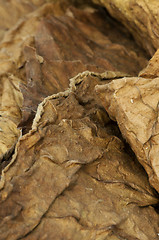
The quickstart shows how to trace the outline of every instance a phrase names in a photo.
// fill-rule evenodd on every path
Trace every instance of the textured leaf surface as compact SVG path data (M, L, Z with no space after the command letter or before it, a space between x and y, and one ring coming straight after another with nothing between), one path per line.
M158 29L159 21L159 14L158 10L159 6L159 2L156 0L151 1L147 0L123 0L125 1L119 0L93 0L93 2L105 7L106 7L110 14L119 21L123 23L126 27L132 34L136 41L137 42L146 49L147 52L152 56L158 48L159 46L158 40L159 34L159 27Z
M118 240L122 237L129 239L148 239L151 235L151 239L157 239L158 223L159 217L150 205L157 204L158 200L148 182L147 177L144 171L134 158L129 156L124 151L124 146L121 140L116 136L112 135L112 132L119 132L115 128L97 99L95 92L92 90L96 84L101 82L98 77L84 76L82 81L77 87L74 93L70 93L67 98L60 96L56 98L53 97L44 101L42 107L39 106L35 120L38 118L33 130L22 137L17 146L15 155L10 165L3 170L3 177L1 183L1 196L0 213L1 219L0 232L1 230L0 239L49 239L53 238L60 239L103 239L115 236ZM149 219L154 223L151 226ZM81 98L83 94L85 97Z
M134 240L157 240L159 232L158 194L151 185L158 189L157 154L158 98L158 75L157 64L157 53L144 70L147 63L147 56L143 50L138 47L127 30L118 22L111 18L107 12L90 1L76 1L72 0L48 1L39 0L25 1L2 1L0 3L0 19L4 19L4 25L0 27L0 38L4 37L0 44L0 166L1 171L0 180L0 240L49 240L53 239L58 240L119 240L123 239ZM156 45L146 37L143 45L151 54ZM134 25L133 19L128 24L133 32L140 25ZM122 136L126 138L136 155L132 151ZM9 2L12 7L6 11ZM135 36L141 36L137 30ZM112 119L118 122L120 129ZM99 97L94 89L98 89ZM153 36L147 31L147 36ZM140 71L140 77L135 77ZM7 32L6 26L11 29ZM10 14L11 9L15 14Z

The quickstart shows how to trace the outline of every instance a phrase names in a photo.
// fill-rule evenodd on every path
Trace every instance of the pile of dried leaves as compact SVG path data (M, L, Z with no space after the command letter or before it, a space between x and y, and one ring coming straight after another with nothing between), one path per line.
M114 1L75 1L55 0L9 1L1 0L0 5L0 144L0 240L18 240L22 239L33 240L125 240L159 240L159 162L158 158L159 146L159 72L158 68L159 56L158 50L148 63L150 57L158 47L157 39L159 30L157 15L158 1L139 0ZM14 16L8 11L9 7L14 11Z

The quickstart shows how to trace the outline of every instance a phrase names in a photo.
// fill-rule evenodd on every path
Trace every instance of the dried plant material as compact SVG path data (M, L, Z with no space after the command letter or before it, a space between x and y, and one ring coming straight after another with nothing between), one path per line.
M139 78L125 78L114 80L110 83L105 85L96 87L97 92L102 100L105 107L109 115L112 119L117 121L118 124L123 136L128 142L135 153L140 163L143 165L149 176L149 180L152 186L159 192L159 180L158 157L158 146L159 142L158 137L158 120L159 84L159 78L149 79Z
M9 75L11 76L1 78L2 90L2 95L1 102L0 113L1 117L5 117L8 118L14 122L15 124L20 121L21 117L21 112L20 110L22 106L23 96L22 98L22 93L20 92L19 85L20 79L17 78L12 75Z
M137 42L146 49L147 52L152 56L155 52L159 46L158 40L159 34L159 27L158 29L159 21L159 11L158 13L159 6L159 2L156 0L152 1L146 0L124 0L126 1L120 0L93 0L93 2L101 5L106 7L110 14L119 21L123 23L126 28L131 32L136 41Z
M38 25L43 17L53 11L54 6L55 5L47 3L49 4L45 4L40 8L33 12L29 14L24 18L19 20L16 25L7 32L4 37L0 44L0 64L1 68L0 71L0 75L7 73L17 74L18 69L23 66L24 62L24 59L22 55L23 50L23 46L31 44L34 42L34 36Z
M12 151L18 138L20 135L20 130L16 128L21 119L21 110L23 98L21 93L19 89L19 84L22 80L18 78L17 73L15 75L16 67L14 66L18 65L19 59L21 58L21 54L23 42L17 35L18 35L22 27L24 31L22 36L22 32L20 36L25 38L26 33L28 38L31 37L31 33L33 29L30 29L29 25L31 22L24 23L24 19L17 27L18 34L16 34L16 28L11 32L7 34L5 39L0 45L0 64L1 68L0 72L1 78L0 100L1 98L0 111L1 116L0 127L1 130L0 135L0 160L1 160ZM25 27L28 27L30 30L30 33L28 29L27 34ZM38 19L36 16L33 20ZM36 26L36 20L35 23Z
M148 64L139 74L140 77L149 78L154 78L159 77L159 68L158 70L159 62L159 50L157 50L153 57L150 60Z
M105 15L105 11L92 5L86 5L89 1L76 1L72 0L48 1L39 0L25 1L26 9L22 9L24 1L19 2L19 9L16 1L10 1L16 9L17 16L12 23L16 25L6 33L0 45L0 142L0 158L6 160L1 164L0 191L0 240L36 239L97 240L119 240L124 239L157 240L159 232L159 216L155 209L159 202L157 193L150 185L146 173L131 152L127 151L117 125L110 119L94 89L96 85L110 84L115 81L132 76L136 76L141 69L146 66L147 56L134 42L122 26ZM21 125L24 135L19 138L21 131L16 127ZM14 155L9 154L13 151L17 141ZM21 15L25 15L22 19L18 20ZM9 25L12 22L8 18ZM133 105L134 99L130 99ZM9 163L6 167L5 162Z
M12 0L8 1L4 0L1 0L0 5L0 39L1 41L6 31L8 30L17 23L18 20L22 17L24 18L26 14L36 10L36 8L40 6L46 2L45 0L28 0L30 1L22 0L20 1L16 0Z
M130 48L129 54L123 46L113 42L116 37L114 31L110 33L111 24L106 18L102 18L101 12L93 8L77 9L73 7L68 8L71 2L57 1L43 4L43 1L33 1L35 2L25 3L28 7L24 10L27 14L14 25L5 35L0 45L0 76L7 76L4 78L2 77L0 91L0 99L1 103L0 112L3 112L4 121L6 122L8 118L17 126L21 122L20 126L24 128L24 132L28 132L30 128L37 109L37 105L47 96L64 90L68 88L69 83L68 79L83 71L88 70L95 72L103 72L107 70L113 71L116 70L120 71L125 68L127 62L127 72L134 74L140 70L146 64L146 60L142 52L137 56L135 52L136 46ZM5 143L0 150L3 153L5 148L7 151L15 145L17 134L13 131L6 137L11 140L9 145L4 147ZM17 9L17 0L11 3L19 13L17 19L24 13L22 9L23 0ZM117 34L119 41L124 42L124 35L118 32ZM22 97L19 91L19 84L23 95L23 109L22 106ZM7 3L3 3L1 8L5 11ZM132 46L132 41L126 40L128 46ZM106 22L108 28L104 28ZM124 60L121 65L121 58ZM38 5L42 7L37 9ZM16 78L16 87L14 83ZM4 136L7 134L3 131ZM7 20L11 23L11 19ZM98 23L96 27L94 23ZM7 93L3 94L7 89Z
M78 83L72 92L60 93L46 98L38 108L36 116L39 119L35 123L34 129L20 139L17 145L15 154L10 164L3 170L0 184L1 188L0 193L0 215L1 219L0 228L0 239L12 240L19 239L72 239L117 239L126 238L130 240L134 238L142 240L153 239L157 239L159 217L151 206L159 202L153 190L150 186L144 171L135 159L127 155L124 151L124 145L118 137L112 135L113 124L108 117L93 89L96 84L102 84L100 74L95 76L87 73L76 76L72 81L72 85ZM110 170L114 170L112 175ZM153 222L152 226L149 221Z
M23 97L20 91L19 87L20 83L26 82L25 78L25 74L23 70L23 66L25 62L23 54L23 49L25 45L30 44L34 42L33 36L35 35L37 27L43 17L52 12L55 6L58 6L58 4L50 4L48 3L32 13L28 14L25 18L21 19L14 27L13 29L7 32L3 40L0 44L0 74L1 78L0 97L0 113L1 117L0 126L1 131L0 134L0 161L4 158L6 158L6 154L10 153L13 149L18 138L20 134L20 130L17 127L21 120L21 112ZM39 63L42 63L42 57L37 56ZM62 13L60 12L60 6L56 12L57 15Z
M9 155L12 151L18 138L20 135L20 131L17 127L17 122L20 122L21 117L21 113L20 109L22 106L22 95L19 89L19 79L18 79L13 76L7 76L9 77L5 77L1 78L2 90L2 94L0 110L0 162L5 156L5 158L10 156Z
M5 158L9 157L10 153L12 153L13 150L17 141L18 137L20 136L20 132L17 128L17 126L14 122L7 118L0 116L0 163L2 159Z
M114 33L110 33L110 22L102 16L104 15L102 11L91 8L83 10L73 7L69 7L64 16L49 16L45 18L41 22L35 35L35 46L26 46L23 51L26 63L25 65L27 82L26 86L24 85L20 87L24 97L24 102L22 112L23 117L20 126L22 126L25 133L30 129L33 118L34 118L38 103L39 103L47 96L60 91L63 91L68 88L69 83L68 79L76 75L80 72L87 70L100 73L108 70L112 73L116 70L121 71L125 68L125 64L127 64L127 72L134 74L139 65L140 66L146 62L145 61L142 55L138 57L130 51L130 55L125 51L123 45L120 45L113 42L115 38ZM118 33L121 43L123 40L123 35ZM116 76L111 75L110 79L116 77ZM121 65L121 57L123 61ZM107 33L109 29L109 35ZM39 55L41 59L39 60Z
M66 8L71 4L72 4L73 0L67 0L67 2L64 0L57 1L55 0L8 0L10 1L2 0L0 2L0 41L2 40L5 35L7 31L10 31L10 29L20 22L26 21L28 17L27 15L30 13L34 12L39 8L44 6L45 4L52 3L49 7L54 6L53 13L55 15L63 14ZM35 24L33 21L33 25Z

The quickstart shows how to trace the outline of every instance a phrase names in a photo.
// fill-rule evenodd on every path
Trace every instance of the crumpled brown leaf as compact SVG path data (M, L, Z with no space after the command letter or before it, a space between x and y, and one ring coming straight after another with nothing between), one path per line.
M158 10L159 6L159 2L156 0L151 1L147 0L124 0L126 1L120 0L93 0L93 2L101 5L105 7L114 18L123 23L123 24L132 34L135 39L140 45L144 47L147 52L152 56L155 52L159 46L158 38L159 36L159 27L158 29L159 21L159 14Z
M140 70L139 76L145 78L150 78L150 79L159 77L159 67L158 69L159 61L159 50L157 50L154 55L150 60L148 63L148 64L141 72Z
M101 105L99 100L94 90L95 85L105 83L104 79L100 74L95 76L87 73L72 79L72 87L74 83L74 91L57 94L47 98L39 105L32 130L21 138L16 148L16 152L10 164L3 170L2 174L0 196L0 215L1 219L0 228L0 239L12 240L17 239L96 239L122 239L120 238L145 240L150 239L158 239L157 235L159 230L159 217L151 205L159 203L157 197L149 184L145 173L134 157L132 157L125 153L124 146L121 140L112 134L118 134L116 128Z
M12 151L18 138L20 135L20 131L17 127L17 123L21 117L20 107L22 107L22 95L19 88L19 79L13 76L8 76L10 77L3 77L1 78L2 90L2 94L0 110L0 159L1 161L4 156L6 158Z
M64 15L60 16L47 16L41 21L35 35L35 42L34 46L25 46L23 52L26 63L25 66L26 72L27 84L20 87L23 94L24 99L22 111L22 121L20 125L25 129L24 132L27 132L31 124L36 112L37 106L46 96L62 91L68 88L68 79L76 75L80 72L87 70L95 72L103 72L106 70L113 71L117 70L120 71L125 70L125 64L127 64L127 72L134 75L134 72L145 64L145 60L142 54L137 57L134 53L135 49L127 41L128 48L130 52L128 53L124 46L116 43L116 37L114 32L110 33L111 22L103 17L104 13L100 10L90 9L81 10L74 7L69 7ZM124 41L122 34L118 32L117 35L121 42ZM121 57L123 61L121 65Z
M97 86L96 89L103 101L103 103L110 117L114 120L116 120L123 135L132 148L141 164L143 165L149 176L149 180L153 187L159 192L159 181L158 158L158 147L159 143L158 134L158 114L159 92L158 93L159 85L159 78L147 79L139 77L133 78L125 78L114 80L112 82L102 86Z
M22 17L24 18L26 14L36 10L36 8L37 8L46 2L46 0L28 0L30 1L22 0L20 1L16 0L12 0L8 1L4 0L1 0L0 5L0 39L1 41L6 31L8 30L17 23L18 20Z
M64 13L61 7L60 9L60 4L56 3L52 4L48 2L38 9L31 13L30 13L22 19L18 21L16 25L9 31L5 35L4 39L0 44L0 74L1 78L0 97L0 115L1 113L0 122L0 162L4 157L6 160L6 155L9 156L8 154L11 153L19 136L20 136L20 131L17 127L21 120L21 112L23 97L20 91L19 86L20 83L25 83L26 81L25 73L23 70L23 66L25 62L23 54L23 49L25 45L31 44L34 40L33 36L34 36L38 25L42 18L51 12L55 12L55 8L56 6L56 15Z
M158 195L150 185L146 173L125 143L117 126L109 117L94 89L96 85L102 85L130 75L136 76L141 69L146 66L147 56L134 42L123 26L111 19L104 10L91 5L85 5L87 1L49 1L50 3L43 4L44 0L32 1L33 5L23 19L19 20L5 35L0 45L0 74L1 78L0 91L0 148L2 152L3 161L0 182L0 239L4 240L32 239L52 239L99 240L110 239L146 240L150 239L157 240L159 232ZM20 136L20 131L17 127L19 122L23 128L23 136ZM11 154L18 139L14 155ZM74 3L79 8L73 7Z

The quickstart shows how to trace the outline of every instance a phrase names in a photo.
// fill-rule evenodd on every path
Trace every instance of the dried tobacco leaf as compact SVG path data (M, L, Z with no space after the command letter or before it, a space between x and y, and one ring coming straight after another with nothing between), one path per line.
M157 50L153 57L150 60L147 66L141 71L140 70L139 76L145 78L154 78L159 77L159 71L158 67L159 63L159 50Z
M74 86L74 92L70 93L53 95L52 97L47 98L39 105L34 124L34 129L20 139L16 149L16 153L11 162L3 171L1 182L0 199L0 215L1 219L0 228L0 239L7 239L11 240L16 239L86 239L122 239L120 238L145 240L150 239L157 239L159 217L151 205L157 204L158 200L153 190L150 186L144 171L134 158L127 155L124 150L124 145L118 137L112 135L112 130L116 131L107 115L93 89L96 84L101 84L101 77L90 74L84 74L73 79L78 85ZM153 222L152 226L149 221Z
M33 11L40 6L46 2L46 0L29 0L31 1L21 0L22 1L14 0L7 1L5 0L1 0L0 5L0 39L1 41L6 31L10 29L11 27L15 25L20 18Z
M111 79L137 74L146 65L147 59L145 55L130 38L121 25L106 17L104 10L88 6L79 7L81 1L57 1L47 4L27 15L14 26L5 36L0 45L0 73L1 77L0 92L0 110L2 114L0 118L0 151L2 147L2 157L13 149L20 133L16 126L21 122L21 126L26 127L26 132L32 127L31 131L19 139L12 160L2 171L0 182L0 240L36 239L76 239L92 240L117 239L139 240L158 239L159 227L159 217L154 208L158 203L158 195L150 185L145 172L133 155L127 153L117 125L111 121L101 102L94 90L95 86L110 83ZM43 0L33 1L32 7L43 4ZM74 3L78 5L79 9L67 6ZM22 94L24 99L22 108ZM22 93L19 91L19 83ZM21 109L23 117L21 121ZM32 124L35 112L36 116Z
M20 126L24 127L24 132L27 132L30 127L35 114L38 103L47 96L64 90L68 88L68 79L76 75L80 72L87 70L95 72L104 72L106 69L111 71L116 70L120 71L125 70L125 64L127 64L127 68L126 72L130 74L134 74L140 65L140 67L145 63L145 61L141 53L138 58L132 51L131 44L126 40L129 51L129 54L122 44L113 43L118 36L119 43L125 41L122 33L117 32L115 37L114 29L111 35L111 22L104 17L103 11L91 8L83 10L73 7L69 7L67 10L65 15L56 17L52 16L45 17L39 25L35 38L35 44L34 48L29 46L24 47L24 55L26 62L25 68L26 70L27 85L20 87L24 97L24 102L22 111L23 117Z
M2 122L7 122L8 118L15 124L15 129L21 120L21 125L24 129L24 133L30 129L36 110L37 106L46 96L62 91L68 87L68 79L83 71L88 70L96 72L102 72L106 70L125 70L125 64L127 64L127 72L134 74L138 72L146 63L146 59L141 50L139 53L138 49L131 40L127 40L119 30L115 35L114 29L111 34L111 22L106 18L102 12L91 7L82 9L77 9L73 7L67 8L71 3L68 1L54 1L56 2L43 4L41 7L28 14L15 25L10 31L6 33L3 40L0 44L0 76L7 75L8 80L2 81L0 92L0 99L4 102L2 94L3 90L6 86L11 95L12 103L10 103L10 97L6 100L5 109L5 116ZM8 133L3 130L1 137L3 143L0 147L2 153L0 158L3 158L5 151L9 151L15 143L19 135L19 130ZM19 91L19 84L22 84L21 88L24 100L22 109L22 97ZM43 3L38 1L31 5L32 7L40 5ZM122 44L117 44L115 39L119 39ZM15 86L13 79L19 79ZM129 53L123 45L125 43ZM8 139L11 141L9 145L7 143ZM5 108L0 108L1 113ZM22 110L22 122L20 110ZM17 7L16 2L12 2ZM7 134L7 139L3 138ZM21 4L18 11L20 11Z
M25 45L32 44L34 41L33 37L35 34L38 25L42 18L51 12L53 13L55 12L54 8L56 7L56 14L62 14L62 8L60 11L60 4L57 3L53 4L44 4L43 6L32 13L29 14L22 19L8 32L6 34L3 40L0 44L0 74L1 78L0 95L0 115L1 113L0 122L0 161L13 150L14 147L20 134L20 130L16 128L21 119L21 111L23 98L21 93L19 89L19 84L26 82L25 75L23 70L23 66L25 61L23 55L23 49Z
M158 40L159 34L159 30L158 26L159 24L159 14L158 10L159 6L159 2L156 0L152 1L146 0L124 0L126 1L120 0L92 0L93 2L101 5L106 7L106 8L112 16L122 23L132 34L135 39L140 45L144 47L147 52L148 52L152 57L155 52L159 46Z
M20 136L20 131L17 127L17 123L21 117L21 113L20 109L22 106L22 95L20 92L18 84L19 84L19 79L13 76L8 76L10 77L3 77L1 78L2 90L2 95L0 109L0 162L5 156L5 158L9 156L9 153L11 153L19 136Z
M158 147L159 143L158 134L159 125L158 124L158 120L159 86L159 78L150 79L140 78L142 77L134 78L126 78L114 80L112 82L102 86L97 86L96 89L110 117L118 123L120 129L122 134L129 144L135 153L140 163L143 165L149 176L149 180L152 186L159 192L159 180L158 157Z

